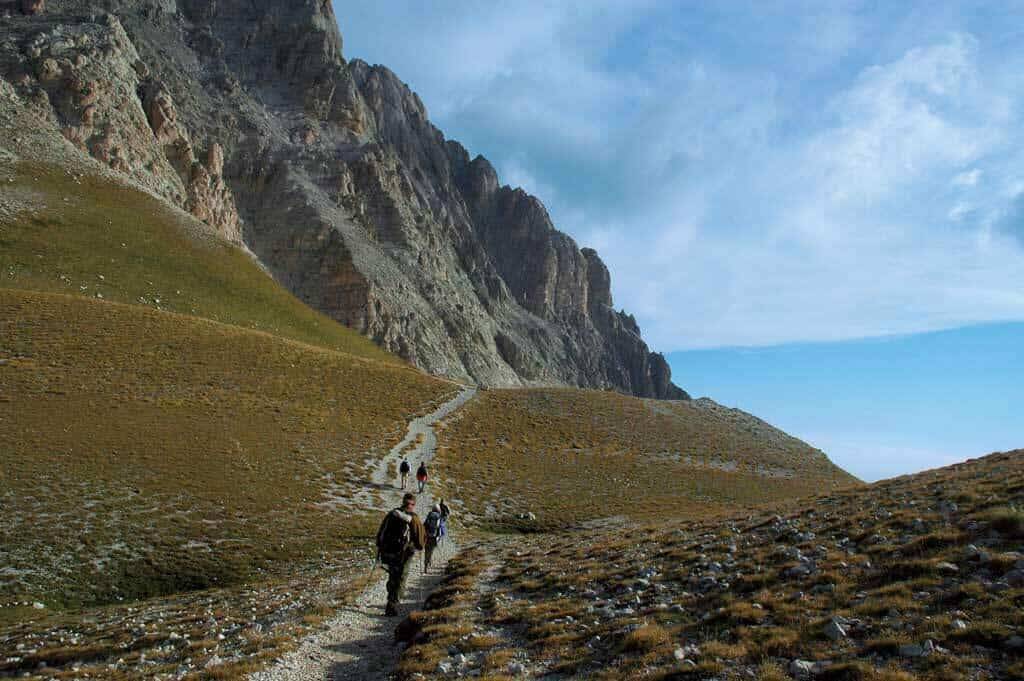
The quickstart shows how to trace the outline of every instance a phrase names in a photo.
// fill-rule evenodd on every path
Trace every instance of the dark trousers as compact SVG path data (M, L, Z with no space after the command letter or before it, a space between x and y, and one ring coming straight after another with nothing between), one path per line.
M401 599L405 584L408 572L408 568L411 561L411 556L399 563L391 564L387 565L388 578L386 587L387 591L387 603L389 607L393 608L397 606Z
M425 569L429 569L432 561L432 557L438 543L437 539L428 536L425 547L424 565Z

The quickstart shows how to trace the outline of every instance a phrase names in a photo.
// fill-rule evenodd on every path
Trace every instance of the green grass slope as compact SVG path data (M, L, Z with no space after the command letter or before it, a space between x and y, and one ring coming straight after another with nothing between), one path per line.
M243 250L206 234L202 225L142 191L113 182L110 178L66 171L58 167L24 162L0 167L0 186L7 195L24 197L27 209L0 216L0 287L66 293L203 317L386 362L402 361L379 348L369 340L307 307L279 285Z
M731 508L806 495L859 482L833 464L820 452L748 415L701 400L690 402L656 402L603 391L568 389L485 390L444 428L436 464L444 493L463 503L463 509L491 524L516 524L515 515L533 513L538 520L519 525L536 529L564 527L568 523L623 514L637 518L702 513L714 508Z

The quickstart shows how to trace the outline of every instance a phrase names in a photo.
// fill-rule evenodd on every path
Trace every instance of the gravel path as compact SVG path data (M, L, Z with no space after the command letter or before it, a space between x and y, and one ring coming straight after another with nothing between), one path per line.
M286 655L273 667L250 675L250 681L336 681L349 680L384 681L390 678L401 651L394 643L394 628L403 616L420 605L441 579L448 560L457 550L457 546L447 540L435 553L434 564L429 574L424 574L421 554L417 554L413 560L398 618L384 618L383 611L386 595L386 573L377 567L379 578L361 594L354 605L343 609L324 624L324 628L303 640L298 649ZM401 460L402 451L422 435L422 440L406 452L414 469L420 461L432 462L436 444L436 435L432 427L475 396L475 388L466 388L457 396L427 416L417 418L410 422L406 437L377 464L372 474L372 480L385 500L382 511L398 506L403 492L389 476L390 465ZM417 502L419 516L424 517L434 502L428 486Z
M397 481L391 477L391 470L397 471L402 455L403 450L415 443L420 435L423 438L421 442L408 450L406 454L412 468L409 478L411 483L415 483L415 472L420 461L431 462L436 448L437 438L433 426L462 406L476 394L476 388L466 387L455 398L443 404L430 414L415 419L410 422L405 438L391 449L388 455L378 462L372 474L372 482L390 492L391 496L384 494L389 503L385 505L390 508L399 505L402 491L393 486ZM429 505L421 498L417 504L422 516L433 502L429 492L430 485L425 492Z

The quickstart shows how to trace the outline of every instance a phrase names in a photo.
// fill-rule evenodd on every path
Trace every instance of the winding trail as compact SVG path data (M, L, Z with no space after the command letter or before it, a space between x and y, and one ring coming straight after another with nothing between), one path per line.
M436 449L437 439L433 426L447 417L475 396L476 388L466 387L456 397L440 406L430 414L414 419L410 422L404 439L392 448L389 453L376 464L371 479L374 484L391 493L392 498L386 497L385 508L392 508L398 505L401 499L402 491L392 486L395 481L390 470L397 470L404 450L408 447L406 455L410 461L413 470L409 478L414 482L415 470L420 461L431 463ZM430 495L430 484L417 502L418 509L425 509L434 503ZM423 439L418 444L417 440L421 435ZM423 501L425 495L428 504Z
M394 642L394 629L401 617L417 607L441 580L448 560L458 549L447 539L435 552L434 565L429 573L424 573L421 552L413 558L398 618L384 618L383 611L386 595L386 573L378 568L378 577L357 599L354 605L345 607L324 624L324 628L304 639L296 650L283 656L275 666L250 675L250 681L341 681L348 680L385 681L390 678L401 652ZM405 438L382 459L375 463L371 475L371 483L383 500L360 497L361 504L384 511L399 505L403 492L391 474L401 460L404 449L414 469L420 461L432 462L438 441L433 426L473 398L476 388L468 387L428 415L411 420ZM417 500L418 514L423 518L434 502L429 484Z

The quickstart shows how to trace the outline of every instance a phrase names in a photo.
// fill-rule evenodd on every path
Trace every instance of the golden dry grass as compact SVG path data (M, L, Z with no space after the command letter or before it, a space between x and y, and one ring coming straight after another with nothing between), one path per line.
M191 317L69 296L0 289L0 448L5 452L0 462L0 541L8 555L0 594L63 605L99 603L225 584L270 568L345 548L353 537L368 536L376 519L362 517L354 496L367 485L366 458L379 455L402 436L408 417L447 397L454 388L405 366L370 360Z
M436 464L443 496L460 499L468 510L489 525L512 524L531 529L559 528L573 522L623 514L635 518L686 516L792 498L857 483L853 478L833 465L821 452L780 433L751 432L748 421L686 403L657 403L605 391L566 389L485 390L443 429ZM528 511L538 515L537 523L517 523L514 516Z

